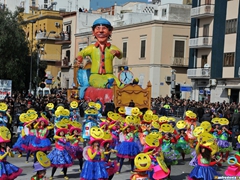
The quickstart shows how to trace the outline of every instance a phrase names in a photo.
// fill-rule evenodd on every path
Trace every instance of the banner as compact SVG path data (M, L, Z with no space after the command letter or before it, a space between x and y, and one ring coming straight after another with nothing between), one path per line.
M7 93L10 97L12 94L12 80L4 80L0 79L0 100L2 100L6 97Z

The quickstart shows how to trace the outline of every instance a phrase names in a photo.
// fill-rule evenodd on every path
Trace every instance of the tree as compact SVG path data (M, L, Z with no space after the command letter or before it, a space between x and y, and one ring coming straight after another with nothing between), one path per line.
M7 79L12 80L13 90L27 90L29 86L30 63L29 50L29 44L25 34L24 29L23 31L24 22L20 14L22 10L17 10L13 13L5 9L1 9L0 12L0 69L0 79Z

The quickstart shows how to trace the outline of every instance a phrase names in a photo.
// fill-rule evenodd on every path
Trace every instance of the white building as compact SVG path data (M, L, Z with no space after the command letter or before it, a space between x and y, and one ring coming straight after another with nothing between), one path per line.
M0 4L5 4L5 5L8 9L12 11L16 10L16 7L22 7L25 9L25 13L29 13L30 8L45 9L51 9L57 11L64 11L68 12L77 11L80 9L78 8L90 9L90 0L0 0Z

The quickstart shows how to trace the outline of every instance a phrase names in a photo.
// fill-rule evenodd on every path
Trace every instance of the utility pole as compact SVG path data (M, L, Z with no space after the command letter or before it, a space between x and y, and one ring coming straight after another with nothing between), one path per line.
M29 88L29 92L31 95L32 87L32 70L33 56L33 24L36 23L36 20L31 20L30 22L32 25L32 32L31 47L31 55L30 70L30 77Z
M172 75L171 73L171 91L172 97L175 95L176 91L175 90L176 84L175 79L176 81L176 73L175 75L176 71L177 70L173 69L171 71Z

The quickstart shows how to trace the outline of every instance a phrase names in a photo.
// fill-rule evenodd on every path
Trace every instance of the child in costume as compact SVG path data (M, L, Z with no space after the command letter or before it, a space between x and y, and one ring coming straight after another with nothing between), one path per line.
M197 137L193 136L193 131L195 128L196 127L197 115L191 111L188 111L186 112L185 121L187 125L187 129L188 141L191 148L194 148L196 138Z
M35 138L30 142L29 146L29 150L36 153L38 151L44 151L42 152L50 151L52 149L51 142L47 137L48 135L49 129L53 129L54 127L54 125L50 123L49 122L48 120L42 117L41 117L36 121L38 122L34 125L34 129L36 129L36 138ZM36 155L34 161L35 163L36 161Z
M8 108L8 105L7 104L2 102L1 104L0 102L0 108L1 106L0 113L0 126L5 126L6 128L8 120L8 119L6 115L6 112Z
M225 170L225 175L229 176L240 177L240 135L238 135L237 140L238 140L237 147L238 151L236 152L234 156L228 158L228 161L227 161L230 166L229 165L226 171Z
M191 150L191 149L188 143L188 137L186 133L185 134L186 130L186 125L184 121L178 121L177 123L177 127L179 131L179 133L176 137L177 141L176 145L176 149L181 153L183 161L184 159L185 161L185 156L186 154L190 154Z
M6 180L5 179L9 180L13 180L17 178L22 172L22 169L21 169L14 165L6 161L7 160L7 156L14 157L13 153L12 153L10 148L7 146L6 148L6 143L10 142L11 136L11 134L7 127L2 126L1 128L0 126L0 168L0 179Z
M214 145L213 147L213 142L204 142L203 144L202 137L200 137L199 140L199 142L196 147L196 151L197 155L198 163L193 169L188 177L188 180L199 180L203 179L206 180L210 180L214 179L215 176L222 176L218 173L217 173L213 166L218 162L211 162L213 152L216 152L214 151L213 151Z
M229 154L232 149L232 148L229 142L228 143L228 138L230 134L231 136L232 132L228 130L226 125L222 125L221 128L222 132L221 130L221 134L218 141L219 151L221 154L222 159L223 157L223 161L226 161L228 158ZM224 155L225 152L225 157Z
M68 129L64 128L57 130L55 135L54 138L56 140L55 145L55 149L51 151L48 155L49 160L50 158L52 169L52 171L50 179L53 179L53 177L58 167L64 168L63 169L64 177L65 179L69 179L67 176L67 168L71 166L72 166L73 162L72 158L66 150L65 148L66 142L67 140L65 136L68 132Z
M108 178L108 173L106 170L106 163L104 160L104 150L99 148L101 147L100 146L104 133L102 129L97 127L92 127L90 131L90 140L89 142L90 146L88 147L86 147L86 154L87 158L85 162L84 161L83 169L81 173L80 178L82 180L107 180Z
M124 140L118 145L117 150L117 155L120 165L119 170L117 174L119 174L121 171L122 166L125 158L126 158L130 159L131 167L131 171L135 170L134 169L134 159L136 155L140 152L139 148L136 142L134 142L134 127L129 125L125 124L125 128L124 126L123 131L126 130L125 134L124 135Z
M81 136L80 137L81 129L80 127L76 127L72 126L70 129L68 138L70 142L70 146L66 146L66 150L68 151L71 156L73 160L78 159L79 163L79 167L80 167L79 171L81 172L82 171L83 161L83 149L84 148L80 147L79 143L84 141L83 140Z
M222 133L220 129L221 125L220 127L220 123L216 122L214 124L213 122L212 129L211 131L210 131L213 135L216 140L218 141L221 134Z
M46 172L47 168L49 168L51 166L51 162L50 161L47 157L47 156L44 152L38 151L36 157L37 155L37 162L35 162L33 166L34 166L34 172L36 172L36 174L31 177L31 180L47 180L46 176Z
M139 180L137 179L146 180L150 180L148 176L147 172L151 170L151 160L148 154L146 153L141 153L137 155L134 159L134 163L136 167L135 171L134 169L134 173L130 178L130 180ZM144 166L141 165L144 164Z
M14 144L12 150L14 151L18 151L19 153L18 157L20 158L21 156L22 158L22 154L25 150L22 146L25 140L24 140L26 136L24 130L23 126L20 127L22 127L21 130L19 129L20 130L20 134L18 135L18 139L16 143ZM21 123L22 125L24 124L22 123Z

